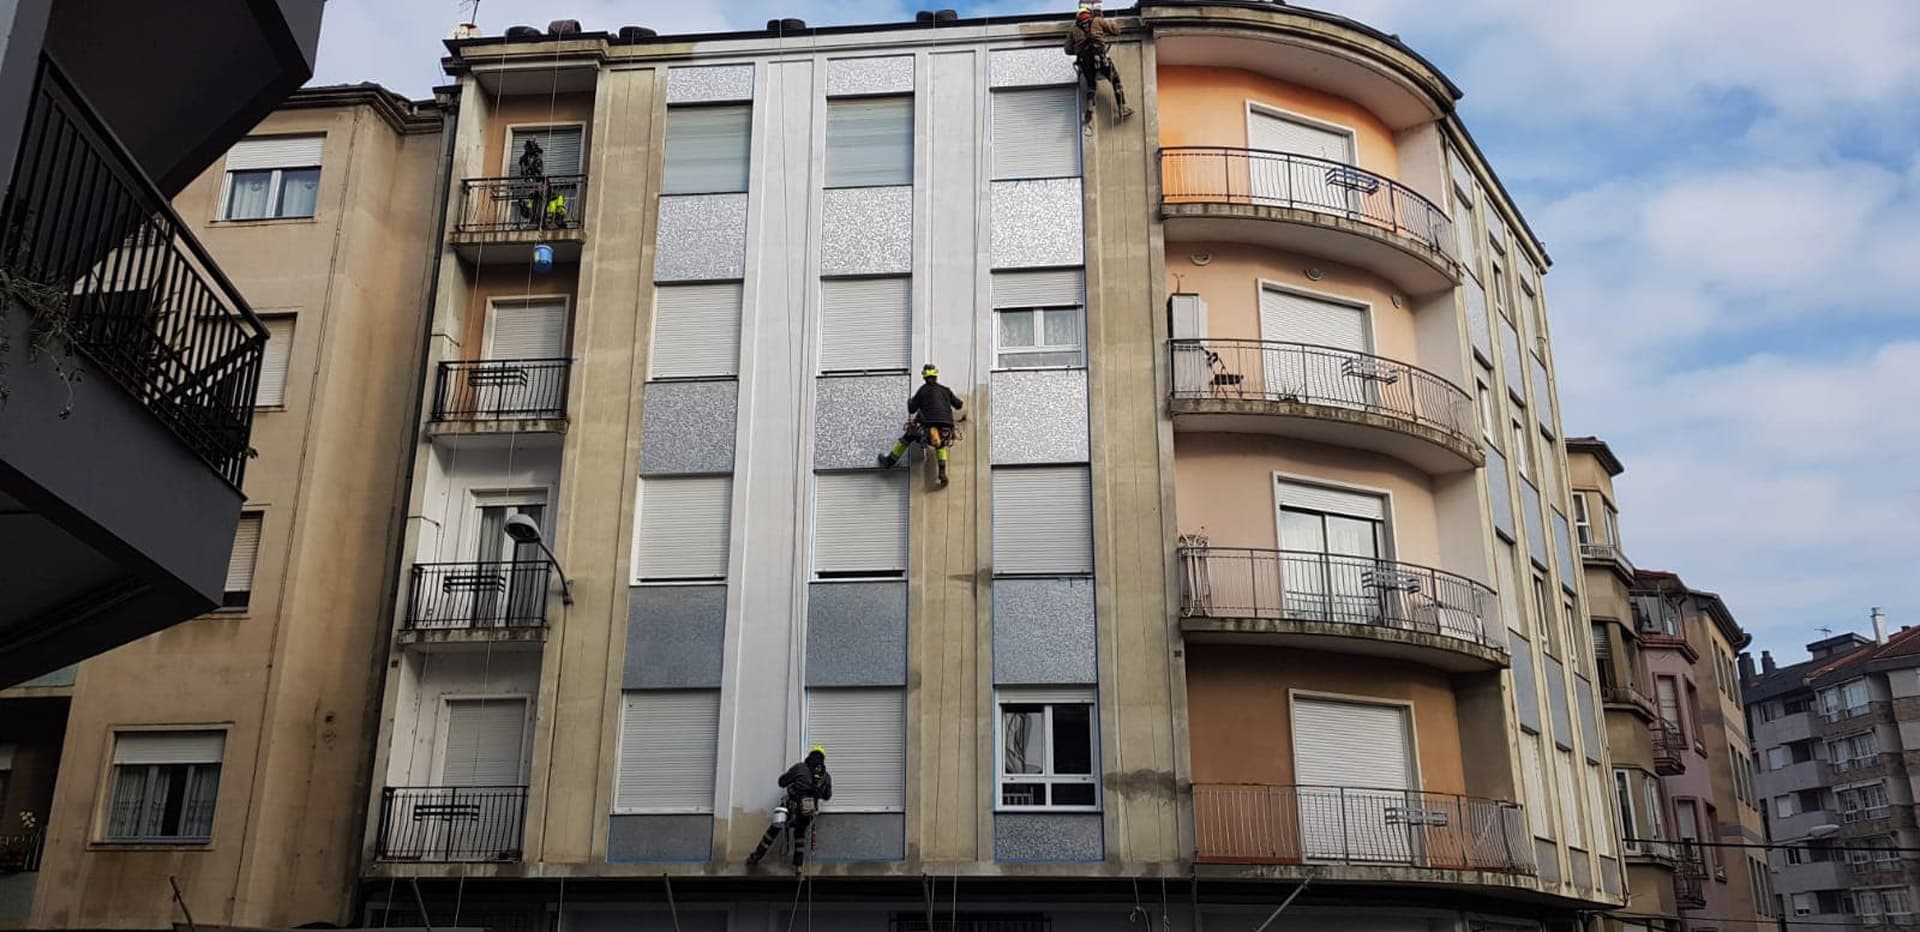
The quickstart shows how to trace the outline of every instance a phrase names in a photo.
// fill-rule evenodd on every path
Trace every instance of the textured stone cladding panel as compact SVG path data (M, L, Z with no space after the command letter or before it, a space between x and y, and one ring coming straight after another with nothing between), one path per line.
M610 817L607 860L612 863L706 862L712 855L713 818L707 814L682 815L615 815Z
M990 82L993 88L1032 86L1045 86L1075 83L1078 79L1073 60L1055 46L1037 48L998 50L991 53Z
M650 383L644 391L641 475L709 474L733 472L738 383L731 380Z
M907 614L907 583L903 580L865 582L820 582L809 585L806 681L807 687L882 686L906 686Z
M751 100L753 90L753 65L679 67L668 70L667 104L680 104Z
M1076 177L992 182L992 264L995 269L1071 266L1081 264L1083 256L1081 180Z
M660 200L655 274L655 282L710 281L738 280L744 276L748 195L744 193L663 196Z
M1097 668L1094 584L1091 578L1038 578L1030 579L996 579L993 584L993 663L995 684L1092 684L1098 681Z
M827 69L827 96L909 93L914 89L914 59L910 56L889 56L839 59L829 61Z
M911 186L832 189L822 192L823 220L820 260L822 275L905 274L912 270L912 239L913 211Z
M826 862L854 862L899 861L905 858L905 815L901 813L854 813L828 812L816 825L820 833L811 859Z
M1101 813L997 813L994 822L994 856L997 861L1040 861L1091 862L1104 860L1103 823Z
M622 688L719 688L721 680L727 590L726 586L641 586L630 589L626 660Z
M872 467L878 454L885 452L898 437L906 418L906 403L912 391L910 376L903 375L823 377L816 380L814 469L844 469Z
M1079 463L1089 461L1087 372L1079 369L1017 370L994 372L991 378L992 399L991 460L992 465Z

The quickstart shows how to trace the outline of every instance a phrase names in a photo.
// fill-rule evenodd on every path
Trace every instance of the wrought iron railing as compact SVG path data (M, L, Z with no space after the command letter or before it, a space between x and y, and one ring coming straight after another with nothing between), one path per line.
M462 187L462 205L456 232L464 233L583 229L583 199L588 177L577 175L552 175L541 178L504 177L464 179Z
M19 833L0 836L0 874L39 871L45 844L45 830L39 826Z
M1668 776L1680 774L1685 771L1686 738L1679 724L1657 717L1649 727L1655 769L1658 774Z
M462 361L439 363L432 412L433 420L552 419L565 417L572 360L563 358L543 359Z
M1632 565L1624 553L1622 548L1615 544L1590 542L1579 544L1582 559L1604 562L1617 562L1631 571Z
M519 561L416 564L412 569L408 608L403 625L409 629L468 629L541 627L547 625L546 608L553 564L544 560Z
M1245 784L1198 784L1194 786L1196 861L1209 863L1403 865L1434 869L1477 870L1534 874L1534 848L1520 803L1429 792L1346 787Z
M1673 879L1676 903L1687 908L1700 908L1706 905L1705 885L1706 871L1699 849L1690 842L1682 841L1678 846Z
M526 785L459 787L386 787L383 792L375 853L376 861L438 862L517 861L522 855L527 789Z
M1469 394L1442 376L1419 367L1355 351L1303 343L1234 339L1170 340L1173 398L1294 402L1327 405L1381 415L1439 430L1462 440L1470 441L1476 420Z
M1395 561L1312 552L1215 547L1210 546L1180 546L1182 590L1180 611L1183 617L1260 618L1388 627L1445 636L1489 647L1503 647L1495 621L1497 600L1491 588L1467 578L1427 567Z
M1452 259L1458 257L1452 222L1444 210L1420 194L1392 180L1344 163L1301 154L1245 148L1188 146L1160 149L1162 195L1164 203L1219 203L1292 208L1334 215L1378 227L1412 239Z
M248 454L254 402L266 332L264 326L115 134L51 60L42 59L0 223L0 263L13 280L13 300L36 294L27 304L43 330L56 333L94 368L129 393L234 487L240 487Z

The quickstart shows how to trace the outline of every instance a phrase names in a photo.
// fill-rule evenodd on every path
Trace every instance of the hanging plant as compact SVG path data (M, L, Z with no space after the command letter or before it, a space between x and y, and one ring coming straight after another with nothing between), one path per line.
M34 317L28 332L27 360L30 365L45 358L53 369L55 376L67 386L67 400L58 415L62 420L71 416L73 403L73 385L81 381L82 373L74 353L78 332L70 307L71 294L64 289L19 275L0 265L0 407L4 407L10 396L6 356L12 349L7 315L16 304L25 307Z

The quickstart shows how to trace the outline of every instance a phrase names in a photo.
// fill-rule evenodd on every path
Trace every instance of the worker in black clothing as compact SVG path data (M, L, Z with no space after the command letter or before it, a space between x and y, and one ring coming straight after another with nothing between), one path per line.
M778 778L778 785L785 791L781 808L776 810L774 821L747 860L748 865L758 865L785 829L792 828L793 849L792 862L796 868L803 866L810 825L819 808L820 803L831 799L833 794L831 775L826 771L824 747L815 746L803 760L794 764Z
M916 442L924 443L935 451L938 465L938 481L942 486L948 483L947 468L949 450L954 434L955 412L964 407L963 402L949 389L938 382L938 369L933 363L926 363L922 370L924 384L908 401L909 422L905 432L888 453L881 454L877 460L883 468L892 468L906 452L909 445Z
M1104 77L1112 85L1118 117L1123 120L1133 115L1133 110L1127 106L1120 77L1108 53L1109 47L1108 38L1119 35L1120 27L1105 18L1092 4L1083 4L1078 9L1074 24L1069 29L1065 43L1065 52L1073 57L1085 91L1084 123L1091 123L1097 94L1098 79Z

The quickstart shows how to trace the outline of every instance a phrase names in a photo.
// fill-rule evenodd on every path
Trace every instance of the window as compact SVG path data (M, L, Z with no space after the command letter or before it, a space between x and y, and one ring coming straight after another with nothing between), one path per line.
M1813 708L1813 698L1805 696L1784 699L1782 703L1782 711L1784 715L1805 714Z
M1508 541L1516 540L1510 482L1505 459L1493 444L1489 443L1485 449L1486 462L1485 477L1494 526L1498 535Z
M1086 575L1093 571L1090 477L1087 465L1070 466L1002 467L992 468L992 555L994 572L1000 575Z
M908 476L906 471L882 470L863 470L851 472L817 473L815 479L814 562L816 575L821 578L903 577L907 558Z
M294 332L294 317L290 315L262 317L268 338L262 355L254 405L258 407L277 407L284 404L284 394Z
M693 378L737 375L738 371L743 286L736 282L687 285L663 285L656 288L652 346L649 357L651 379Z
M1618 529L1618 513L1610 503L1603 503L1604 530L1605 534L1604 542L1616 547L1620 546L1620 539Z
M997 180L1070 177L1080 176L1081 133L1076 89L1073 85L1041 88L998 90L992 93L992 179Z
M1509 629L1527 636L1531 636L1531 629L1522 607L1514 578L1516 553L1512 544L1496 540L1495 557L1495 571L1501 610Z
M1692 736L1696 748L1704 752L1704 745L1702 733L1699 727L1700 716L1699 712L1700 708L1697 687L1689 680L1685 685L1687 724L1687 730ZM1734 758L1738 760L1738 752L1734 752Z
M909 369L911 348L911 278L904 277L852 279L830 279L821 281L821 330L819 370L824 373L895 372ZM736 304L734 319L739 319Z
M1536 837L1552 839L1553 835L1553 818L1547 789L1540 735L1523 731L1520 736L1520 743L1528 819L1532 832Z
M742 105L670 107L668 112L665 166L662 193L668 195L745 192L748 187L748 173L751 106Z
M1470 277L1465 281L1470 338L1476 359L1491 365L1493 358L1492 336L1488 314L1486 294L1479 282L1477 277Z
M1084 303L1084 274L1079 268L1030 272L1004 272L993 275L992 294L996 323L996 367L1002 369L1025 368L1074 367L1085 365Z
M243 609L248 607L259 548L263 517L262 511L242 512L238 522L229 561L222 604L222 609Z
M645 690L624 692L614 805L615 813L703 813L712 812L716 772L720 694L718 690Z
M1781 819L1788 818L1799 813L1796 796L1792 795L1783 795L1774 798L1774 816Z
M913 101L911 97L896 97L838 99L827 102L826 141L826 187L909 186L913 179Z
M727 576L732 498L732 476L690 476L640 479L637 505L639 515L635 523L634 580L638 582L661 580L723 580Z
M1519 420L1510 421L1512 441L1511 453L1515 468L1523 479L1532 479L1532 459L1529 441L1529 432Z
M1622 837L1629 839L1637 839L1630 786L1630 775L1627 770L1617 769L1613 773L1614 777L1615 799Z
M1723 849L1716 847L1707 847L1704 856L1705 861L1716 876L1724 877L1724 870L1721 859L1721 853ZM1717 835L1719 822L1716 808L1711 803L1702 802L1704 813L1706 831L1710 835Z
M1696 844L1702 839L1697 801L1690 799L1676 799L1673 804L1675 808L1677 838L1682 841Z
M508 164L502 168L509 175L519 176L519 161L528 141L535 141L541 149L541 164L546 178L559 178L583 174L583 127L576 125L565 126L519 127L511 131L508 150L505 154Z
M1542 633L1541 640L1544 648L1548 653L1556 656L1561 655L1564 645L1564 637L1557 619L1552 613L1546 593L1546 582L1537 574L1531 577L1533 608L1533 613Z
M905 806L905 718L904 691L897 689L853 688L826 688L807 690L805 745L827 747L834 784L834 799L824 805L829 811L902 812Z
M1680 705L1680 695L1677 680L1672 676L1655 676L1655 697L1660 718L1677 730L1684 736L1688 729L1688 723Z
M108 841L179 843L204 843L211 837L225 735L219 731L169 731L161 732L121 732L114 735L113 778L105 836Z
M1836 790L1836 797L1843 821L1848 823L1880 818L1885 815L1888 805L1888 798L1884 783L1876 782Z
M1577 542L1584 546L1595 542L1593 538L1593 529L1590 516L1588 501L1588 492L1575 491L1572 495L1572 501L1574 513L1574 528Z
M1489 289L1494 307L1501 317L1510 319L1511 315L1508 307L1507 280L1505 270L1497 257L1489 260L1490 282ZM1519 378L1517 367L1515 372L1510 374L1508 378ZM1496 249L1496 256L1500 253Z
M1526 403L1525 392L1525 382L1527 374L1519 341L1519 335L1511 321L1501 318L1500 323L1500 332L1502 345L1503 375L1509 394L1516 405L1524 407Z
M1551 411L1548 373L1544 361L1537 355L1529 353L1528 357L1534 398L1534 410L1536 419L1542 433L1551 438L1554 434L1553 420Z
M1589 765L1587 769L1586 788L1593 815L1594 847L1596 852L1606 858L1614 855L1614 841L1618 836L1613 825L1608 824L1608 817L1602 772L1598 765Z
M1665 839L1663 808L1661 801L1659 783L1653 776L1643 773L1641 775L1648 839Z
M1570 666L1577 672L1585 671L1592 674L1592 662L1586 658L1585 652L1579 649L1577 640L1574 636L1574 632L1577 628L1579 615L1574 598L1570 595L1563 595L1561 601L1562 617L1566 623L1568 632L1567 639Z
M1093 810L1098 808L1096 729L1094 694L1090 691L1003 691L998 699L1000 777L997 785L1000 810L1046 809Z
M1485 439L1490 442L1494 442L1497 432L1496 428L1497 424L1492 394L1485 381L1477 381L1476 386L1476 395L1480 417L1480 425Z
M226 220L249 220L311 217L315 215L324 135L250 138L235 144L228 153L221 217Z
M1562 831L1564 839L1569 846L1583 848L1587 847L1586 822L1582 816L1577 787L1577 765L1572 752L1568 750L1556 750L1556 780L1558 788Z

